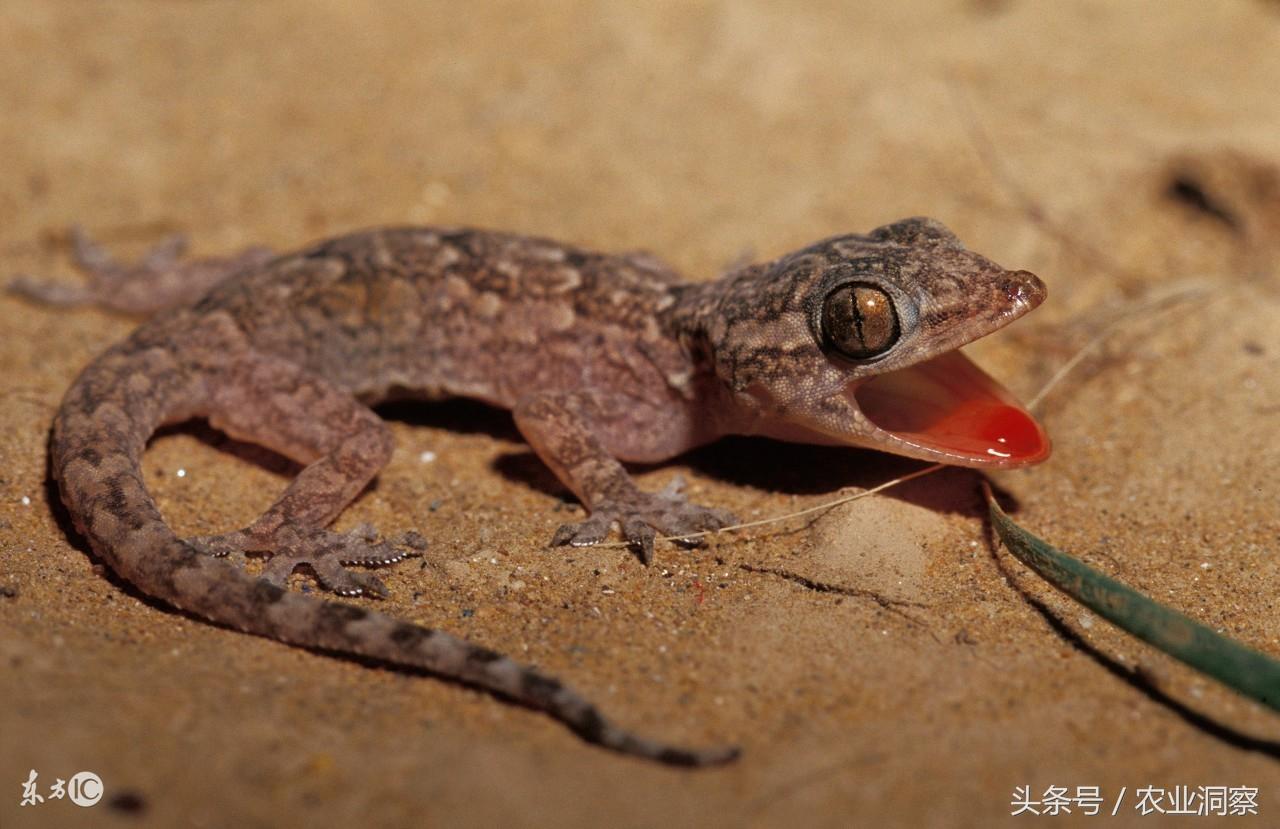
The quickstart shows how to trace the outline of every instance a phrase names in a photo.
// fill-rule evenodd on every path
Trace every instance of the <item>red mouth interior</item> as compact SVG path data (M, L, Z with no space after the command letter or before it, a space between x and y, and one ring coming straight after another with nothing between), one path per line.
M1043 428L1010 393L957 350L910 367L875 377L858 387L854 394L860 409L877 427L912 445L957 457L956 462L985 466L1021 466L1040 462L1049 456L1051 446Z

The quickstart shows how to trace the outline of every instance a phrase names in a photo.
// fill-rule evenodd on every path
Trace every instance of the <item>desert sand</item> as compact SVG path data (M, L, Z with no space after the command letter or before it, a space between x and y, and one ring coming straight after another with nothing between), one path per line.
M946 222L976 251L1045 279L1048 303L967 352L1025 398L1105 326L1123 321L1042 404L1056 452L1042 467L990 476L1016 506L1015 520L1107 573L1277 658L1280 648L1280 5L1274 2L1203 2L557 3L278 2L267 4L10 0L0 7L0 274L26 272L72 281L65 228L78 221L124 256L181 231L201 254L261 243L283 249L360 226L407 222L475 225L545 235L607 250L650 249L701 280L746 257L771 257L819 238L924 213ZM95 309L58 310L0 295L0 826L820 826L1163 825L1136 810L1140 787L1256 787L1259 826L1280 822L1280 717L1179 665L1061 597L990 541L975 471L949 470L815 516L723 537L692 553L664 544L649 568L621 549L547 550L553 528L581 512L520 440L507 414L464 403L388 408L399 448L387 470L337 524L420 531L432 543L425 557L381 573L393 592L379 607L533 662L583 690L623 725L677 742L743 745L740 763L700 773L663 768L597 750L545 717L451 683L313 654L208 625L148 600L107 572L73 532L46 477L45 447L52 414L75 373L137 322ZM756 519L805 508L921 467L886 455L735 439L639 473L650 489L684 474L696 498ZM254 518L294 471L282 460L193 423L157 435L145 459L147 479L171 523L184 535L230 529ZM1099 787L1103 816L1009 815L1015 788ZM19 806L29 771L47 786L84 769L104 780L104 801L84 810L63 799ZM1197 298L1157 311L1141 303L1190 284Z

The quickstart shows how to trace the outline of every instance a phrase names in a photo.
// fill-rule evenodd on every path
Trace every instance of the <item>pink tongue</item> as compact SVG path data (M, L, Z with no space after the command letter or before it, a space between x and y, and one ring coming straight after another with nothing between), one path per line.
M907 368L871 379L854 392L860 409L876 426L913 445L960 456L977 465L1020 466L1040 462L1049 456L1050 446L1043 429L1011 394L958 351Z

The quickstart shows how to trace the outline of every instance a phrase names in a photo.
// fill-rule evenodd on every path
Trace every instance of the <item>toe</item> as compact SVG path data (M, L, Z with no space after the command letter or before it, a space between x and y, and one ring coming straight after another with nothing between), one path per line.
M23 274L13 276L6 286L7 291L50 305L71 306L86 304L92 300L94 294L83 285L76 285L39 279Z
M579 524L563 524L557 528L549 545L554 547L567 545L572 541L578 530Z
M735 522L734 515L723 510L692 505L684 505L683 509L663 515L659 525L665 536L675 536L674 542L686 548L700 547L705 543L705 537L697 534L710 533Z
M187 241L185 236L181 234L176 234L165 238L155 245L144 256L142 263L143 267L154 270L159 270L171 267L177 263L185 254L187 247Z
M187 543L202 554L217 558L225 558L233 564L243 567L246 561L245 552L247 539L239 532L232 532L219 535L195 537L186 539Z
M716 508L711 508L710 511L714 520L717 522L717 529L733 525L740 521L735 514L727 510Z
M378 536L377 531L371 523L363 522L354 527L346 533L347 536L358 541L371 542L375 542Z
M322 586L338 595L351 596L369 595L378 598L384 598L390 594L384 583L374 575L367 573L354 572L343 567L333 558L328 557L310 562Z
M105 248L95 242L81 226L75 225L71 229L72 252L76 264L84 270L91 273L110 269L115 266L115 262Z
M646 565L652 562L656 532L654 528L648 521L638 517L629 517L622 522L622 533L629 546Z
M395 546L408 549L407 555L421 555L425 553L428 547L428 540L415 531L408 531L398 536L392 542Z
M397 563L406 557L406 553L385 542L380 542L375 544L362 544L354 545L335 551L334 558L345 564L354 564L364 566L384 566Z
M277 586L284 587L299 563L298 559L285 554L277 554L272 556L266 561L260 577Z
M562 546L567 544L571 546L589 546L600 543L607 537L612 521L606 517L596 514L582 522L562 525L556 532L552 540L552 546Z
M683 475L676 474L668 483L664 488L657 493L657 497L683 501L683 492L686 485Z

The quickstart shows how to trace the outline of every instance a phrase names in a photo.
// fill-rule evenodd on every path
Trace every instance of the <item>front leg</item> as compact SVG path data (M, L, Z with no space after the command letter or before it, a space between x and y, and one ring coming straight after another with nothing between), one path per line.
M656 532L676 536L717 529L735 521L727 511L691 504L680 494L678 480L658 494L639 490L619 461L605 447L592 427L605 421L605 414L594 397L583 393L541 393L526 397L514 409L515 423L538 455L587 507L591 516L583 522L560 526L551 544L585 546L602 542L614 525L618 525L624 538L645 564L651 562Z

